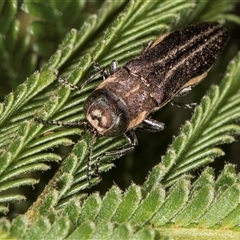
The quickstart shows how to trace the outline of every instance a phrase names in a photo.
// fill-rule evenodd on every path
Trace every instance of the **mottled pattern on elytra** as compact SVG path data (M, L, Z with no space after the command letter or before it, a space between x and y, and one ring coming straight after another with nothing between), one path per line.
M161 105L170 100L179 92L186 82L202 74L210 69L216 59L225 47L228 37L227 30L222 26L216 23L202 23L193 25L183 29L175 31L166 36L160 43L146 51L140 56L127 63L124 67L127 68L131 72L144 78L149 85L149 90L159 105Z

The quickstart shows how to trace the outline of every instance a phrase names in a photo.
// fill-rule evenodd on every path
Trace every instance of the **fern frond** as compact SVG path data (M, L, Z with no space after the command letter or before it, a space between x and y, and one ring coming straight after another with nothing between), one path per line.
M99 239L108 238L113 239L115 236L132 238L148 236L152 239L168 237L182 239L201 239L200 235L206 238L211 239L238 239L240 235L238 230L239 217L236 213L239 208L239 199L240 189L239 180L234 167L230 164L225 166L223 171L215 181L214 170L210 168L206 168L197 180L191 184L188 176L184 177L169 190L159 184L149 192L145 192L143 187L132 184L124 194L117 186L113 186L106 194L103 198L96 194L89 196L81 206L72 201L72 207L66 205L63 211L55 212L55 217L41 217L32 225L24 216L20 216L15 219L10 227L11 233L16 237L23 235L28 238L35 236L42 239L56 234L61 238L75 239L80 237L86 239L90 239L95 237ZM75 229L71 228L72 223L75 224ZM71 224L70 219L75 219ZM72 218L73 214L77 217Z

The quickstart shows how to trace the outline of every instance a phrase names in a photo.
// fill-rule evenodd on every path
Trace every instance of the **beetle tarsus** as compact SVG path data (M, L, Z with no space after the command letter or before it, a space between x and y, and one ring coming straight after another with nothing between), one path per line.
M140 128L139 129L143 131L152 132L156 132L163 131L165 128L165 124L156 120L148 118L146 119L144 119L142 123Z
M63 78L62 77L58 77L58 82L65 85L69 86L71 90L80 90L78 86L72 84Z
M171 104L171 105L187 109L192 109L197 106L197 103L181 103L172 101Z

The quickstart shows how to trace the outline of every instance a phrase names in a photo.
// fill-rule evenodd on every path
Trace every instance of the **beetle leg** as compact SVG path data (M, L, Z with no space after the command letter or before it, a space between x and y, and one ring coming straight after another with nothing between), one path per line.
M100 71L100 70L93 73L85 80L81 84L77 86L72 84L63 78L61 77L58 78L58 82L64 84L68 86L73 90L80 90L86 85L94 79L97 75L101 74L102 70Z
M99 175L99 166L101 162L101 159L106 156L111 156L118 155L119 157L125 154L130 151L131 151L138 145L138 141L134 131L132 130L131 130L127 132L126 131L125 136L126 136L128 140L130 145L128 147L121 149L120 149L113 151L104 153L103 155L99 157L94 165L94 175L100 176ZM91 179L92 175L91 173L92 167L92 163L89 159L87 170L88 169L87 177L88 179L89 184L91 184ZM92 148L90 148L91 153L92 152Z
M192 109L198 104L196 103L185 103L171 102L171 105L179 107L182 107L186 109Z
M103 156L99 158L99 160L104 157L105 156L111 156L118 155L119 157L132 150L138 145L138 141L135 133L133 130L131 130L127 132L126 131L125 135L127 138L129 142L129 146L125 148L116 150L115 151L105 152ZM99 165L100 160L99 162L98 160L98 164L97 162L96 165Z
M118 155L119 157L125 154L130 151L131 151L138 145L138 141L135 133L134 130L131 130L125 133L130 145L128 147L121 149L119 149L115 151L107 152L102 156L98 158L96 163L95 166L95 174L98 175L99 175L99 167L101 160L104 156L111 156ZM156 132L161 131L165 128L165 124L153 119L145 119L142 124L142 130L152 132ZM88 178L89 182L91 179L88 174ZM88 169L91 170L91 168Z
M194 103L180 103L173 101L172 100L171 104L176 106L178 107L182 107L188 109L192 109L198 104ZM193 85L186 87L181 90L176 96L177 97L175 98L184 96L186 95L192 91Z
M118 62L115 60L113 60L110 65L109 71L110 75L113 75L117 70L118 72Z
M94 72L85 80L81 84L77 86L72 84L63 78L61 77L58 78L58 82L62 83L63 84L67 85L73 90L80 90L82 89L89 83L98 75L102 75L104 80L108 77L115 73L118 69L118 62L115 60L113 60L110 65L109 69L105 68L101 68L99 64L95 61L93 61L93 65L95 70L95 72Z
M128 140L130 145L128 147L121 149L116 150L116 151L107 152L103 155L106 156L118 155L120 156L132 150L138 145L138 141L135 133L133 130L131 130L127 132L126 131L125 136L126 136Z
M139 128L140 130L150 132L158 132L164 130L165 126L165 124L156 120L152 119L148 118L150 119L144 119L142 123Z
M116 150L114 151L104 153L103 156L99 157L96 162L94 166L94 174L98 176L99 174L99 166L101 162L101 159L105 156L111 156L118 155L119 157L125 154L130 151L131 151L138 145L138 141L135 133L134 130L131 130L125 133L125 135L129 142L129 146L125 148ZM153 119L144 119L142 125L142 130L152 132L156 132L164 130L165 126L165 124ZM88 165L88 176L87 174L88 181L91 185L91 179L92 175L91 172L92 168L92 164L91 160L89 160ZM91 153L90 152L90 156L92 152L92 149L90 149Z
M178 98L176 97L181 97L186 95L192 91L192 86L187 86L189 87L186 87L180 90L182 91L178 92L176 96L174 97Z
M102 68L95 60L94 63L94 69L103 76L104 79L114 74L118 69L118 62L115 60L113 60L110 64L109 68Z
M146 51L147 53L147 49L148 51L151 47L153 43L153 42L154 41L150 40L145 47L142 52L143 55Z

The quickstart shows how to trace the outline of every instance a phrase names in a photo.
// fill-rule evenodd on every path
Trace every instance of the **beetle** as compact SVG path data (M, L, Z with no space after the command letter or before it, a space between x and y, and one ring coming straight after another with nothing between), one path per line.
M60 121L46 121L42 119L35 119L39 122L45 124L54 124L68 126L88 126L94 133L94 137L98 135L103 136L113 137L125 134L131 144L128 147L104 154L109 155L115 154L121 155L133 149L137 144L137 139L134 131L137 127L149 131L156 132L164 129L164 124L155 120L150 118L151 114L156 111L175 98L186 94L205 77L217 58L223 50L228 40L228 33L225 27L215 22L204 22L191 25L185 28L163 35L154 42L150 42L141 55L131 60L119 69L117 61L112 62L109 69L103 69L97 64L95 64L96 72L92 75L79 86L75 86L60 77L59 81L75 89L80 90L98 74L102 74L106 78L90 95L86 100L84 104L84 113L87 120L69 123ZM90 182L91 176L91 157L89 157L88 168L88 179ZM92 146L90 146L90 156L92 156Z

